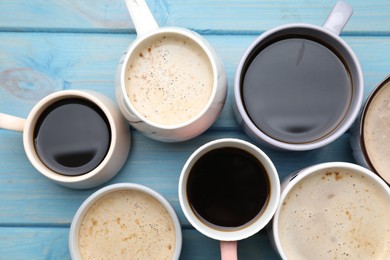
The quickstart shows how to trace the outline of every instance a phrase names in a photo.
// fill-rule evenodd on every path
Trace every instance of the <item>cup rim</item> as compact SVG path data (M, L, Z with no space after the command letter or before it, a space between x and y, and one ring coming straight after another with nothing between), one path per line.
M71 223L69 231L69 248L71 255L72 259L81 259L79 250L78 245L78 233L80 225L85 215L89 209L93 204L95 202L106 195L110 193L122 190L133 190L142 192L151 196L159 202L168 212L174 225L175 229L175 251L172 259L179 259L181 251L182 245L182 232L180 223L176 213L174 209L165 197L153 189L143 185L134 183L116 183L104 187L96 191L86 198L83 202L79 207L74 216Z
M359 125L359 141L361 145L361 151L364 157L364 159L368 167L378 175L384 180L387 182L390 182L390 178L389 180L385 180L385 179L377 170L374 166L367 151L366 146L364 139L364 123L366 119L366 115L369 108L374 98L375 98L379 91L383 89L385 85L390 84L390 74L389 74L378 84L376 86L371 92L367 98L361 110L361 113Z
M332 142L342 135L352 125L359 113L363 99L364 85L363 75L360 63L355 53L349 45L338 35L323 27L315 25L303 23L290 23L292 24L281 25L267 31L260 35L247 47L237 67L234 79L234 101L241 118L248 127L255 135L257 137L273 147L279 148L284 150L299 151L312 150L326 145ZM242 71L247 60L251 53L260 42L266 38L281 31L288 29L296 29L313 30L329 36L345 49L353 62L351 64L356 67L356 73L357 83L353 90L354 91L353 95L356 96L356 100L351 100L350 108L346 113L343 119L336 128L319 139L311 142L303 143L288 143L277 140L269 136L263 132L253 123L245 109L241 97L241 77Z
M119 75L120 89L122 93L122 99L126 106L130 108L133 113L143 122L157 129L170 130L179 129L190 125L197 121L206 114L206 112L210 109L217 94L218 84L218 65L213 53L213 50L204 42L206 41L202 36L195 32L185 28L172 26L170 27L160 27L148 33L140 35L130 44L122 62ZM213 80L212 92L206 105L198 114L189 120L178 124L168 125L154 122L146 118L137 111L130 101L127 95L125 80L126 69L131 56L136 47L137 47L143 42L162 34L175 34L181 37L187 37L199 47L201 48L208 58L208 60L212 68Z
M276 210L280 196L280 185L279 176L275 167L270 158L258 147L246 141L233 138L222 138L206 143L193 152L184 165L179 178L178 192L180 205L184 214L191 225L201 233L216 240L225 241L235 241L244 239L253 235L265 227L270 222ZM220 230L214 229L204 223L195 215L190 206L186 194L186 182L191 168L195 161L204 154L210 151L222 147L235 147L244 149L256 157L260 161L267 172L271 187L271 193L265 210L260 213L260 216L257 217L248 224L233 230Z
M103 168L107 165L113 156L116 143L118 138L115 120L110 110L107 106L98 96L103 97L103 94L94 91L86 90L62 90L53 93L40 100L32 109L27 117L25 129L23 133L23 142L27 157L35 168L42 174L48 178L54 181L67 184L78 183L88 179L100 173ZM36 123L42 112L48 108L52 104L60 100L66 99L68 98L79 98L87 100L98 106L104 113L110 125L111 137L111 141L106 155L99 165L92 170L84 174L73 176L63 175L52 170L48 167L40 160L33 143L33 138L32 138Z
M281 244L278 227L280 214L283 203L290 191L301 181L310 175L315 174L322 170L336 168L347 169L352 170L369 178L375 182L387 195L390 200L390 190L388 185L377 175L373 172L368 169L356 164L347 162L327 162L325 163L321 163L306 167L298 171L291 175L287 176L283 182L283 186L278 206L273 218L272 223L272 230L273 242L275 246L277 251L283 259L288 259L285 253Z

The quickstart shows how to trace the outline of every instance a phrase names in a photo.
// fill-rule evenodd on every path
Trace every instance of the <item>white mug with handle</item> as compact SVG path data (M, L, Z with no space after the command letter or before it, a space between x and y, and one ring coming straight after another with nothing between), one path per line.
M212 125L219 115L225 103L227 92L227 78L222 62L212 46L205 38L193 31L178 27L159 27L144 0L126 0L126 4L136 29L137 37L128 48L121 58L118 66L116 78L116 91L117 101L124 116L132 126L145 135L153 139L168 142L178 142L190 139L202 133Z
M124 164L129 154L131 139L128 124L113 101L104 95L94 91L84 90L63 90L51 94L40 100L33 108L26 119L0 113L0 128L23 132L23 143L26 154L31 163L40 173L56 183L63 186L76 189L83 189L90 188L100 185L109 180L117 174Z

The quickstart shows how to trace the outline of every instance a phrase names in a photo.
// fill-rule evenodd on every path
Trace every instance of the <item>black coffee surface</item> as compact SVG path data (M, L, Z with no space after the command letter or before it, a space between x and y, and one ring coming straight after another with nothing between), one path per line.
M102 161L106 155L111 141L111 133L108 121L102 110L91 102L83 99L72 98L59 101L48 107L38 120L34 135L36 151L42 162L50 169L60 174L67 175L79 175L87 173L97 167Z
M193 167L189 175L187 183L187 195L192 208L196 215L200 216L202 221L206 221L218 226L227 227L239 227L254 219L267 203L269 191L269 181L265 170L260 162L252 155L238 148L221 148L212 151L202 156Z
M253 59L247 67L242 84L242 96L246 110L254 124L267 135L282 142L291 143L305 143L317 140L334 130L343 119L349 107L352 96L352 84L350 74L341 59L332 51L316 41L303 38L287 38L275 42L258 51L252 55Z

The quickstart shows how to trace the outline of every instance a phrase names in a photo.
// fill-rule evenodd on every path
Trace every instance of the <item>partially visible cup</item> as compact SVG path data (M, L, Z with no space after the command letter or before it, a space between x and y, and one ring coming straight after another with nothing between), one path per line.
M278 149L287 150L309 150L321 147L333 141L343 134L351 125L358 114L362 102L364 86L362 69L356 55L349 46L339 35L352 14L352 7L344 2L338 2L322 27L308 24L289 24L277 27L262 34L251 44L245 52L237 68L234 85L234 112L238 122L246 134L259 143Z
M116 82L117 101L123 114L132 126L148 137L165 142L177 142L190 139L200 134L210 127L220 113L225 103L227 92L227 78L222 62L211 45L200 35L187 29L175 27L167 27L159 28L144 1L125 0L137 32L137 37L121 58L117 71Z
M251 236L261 230L271 219L277 207L280 194L280 185L278 173L271 160L262 150L250 143L239 139L224 138L209 142L197 149L188 159L183 168L180 176L178 190L180 205L187 219L198 231L211 238L221 241L221 253L222 259L237 259L237 241Z
M272 222L270 234L276 249L282 259L297 259L301 260L324 259L390 259L390 223L387 219L390 215L390 190L386 183L370 170L355 164L342 162L332 162L314 165L303 169L288 176L282 183L282 191L280 201Z
M84 201L75 214L71 224L69 236L69 249L73 260L88 259L148 259L175 260L179 259L182 243L182 236L180 223L174 210L167 200L157 192L145 186L131 183L120 183L107 186L95 192Z
M389 184L390 184L390 109L389 105L390 93L390 76L387 76L371 93L367 99L356 122L351 130L351 144L355 160L361 165L375 172Z
M127 159L130 148L130 134L128 125L115 104L107 97L97 92L86 90L65 90L53 93L40 100L33 108L26 119L0 113L0 128L8 129L23 132L23 143L26 154L31 163L40 173L56 183L69 188L80 189L90 188L100 185L109 180L117 174Z

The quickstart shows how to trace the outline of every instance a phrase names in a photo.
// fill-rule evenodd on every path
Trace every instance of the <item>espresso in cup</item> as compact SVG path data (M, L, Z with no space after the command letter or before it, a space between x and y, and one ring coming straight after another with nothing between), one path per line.
M157 35L146 40L134 50L134 54L128 62L125 76L125 80L127 95L134 107L144 118L157 124L166 125L178 125L186 122L192 119L202 112L207 106L211 97L213 91L214 79L213 70L209 58L200 45L184 35L168 33L165 35Z
M292 180L287 189L282 192L281 202L274 219L274 236L277 240L278 250L284 259L388 259L390 255L390 223L388 219L390 212L390 191L386 184L371 172L359 166L345 163L334 163L328 167L324 164L312 170L309 168L304 170L303 177L298 175L298 181Z
M210 151L199 158L190 171L187 182L187 192L188 200L195 215L207 225L214 225L222 229L238 229L245 225L250 224L261 213L268 203L270 191L270 184L266 170L260 161L252 154L242 149L233 147L225 147Z
M269 39L260 45L250 54L242 72L241 92L244 106L252 122L265 134L272 138L285 143L309 143L321 139L334 131L343 119L348 111L352 98L353 86L349 69L341 53L329 46L318 38L314 38L286 33L286 35Z
M79 189L90 188L100 185L115 176L123 166L129 153L131 140L128 125L117 106L107 97L97 92L86 90L65 90L52 93L41 100L34 106L26 119L0 113L0 128L23 132L23 143L26 154L32 165L42 174L58 184L71 188Z
M94 193L82 204L76 213L71 224L69 240L72 259L163 259L170 260L179 258L181 247L181 228L176 215L170 204L158 193L142 185L127 183L108 185Z
M363 96L363 76L359 61L351 48L338 36L352 14L352 9L347 3L340 1L334 7L323 27L307 24L287 24L272 29L259 36L249 47L244 54L238 66L235 77L234 94L234 113L238 122L245 132L257 142L274 148L286 150L309 150L321 147L333 141L345 132L352 124L359 112Z
M237 241L244 239L256 233L266 226L271 219L278 205L280 193L280 184L278 174L272 162L264 152L252 144L239 139L223 138L206 143L195 151L187 161L182 170L179 181L179 199L181 207L188 221L200 232L209 237L220 241L222 259L237 259Z
M95 104L85 99L77 98L68 98L56 102L50 105L39 117L36 124L34 134L34 143L35 149L41 161L50 169L60 174L67 175L79 175L89 172L98 166L106 156L111 140L111 134L110 125L107 118L102 110Z

